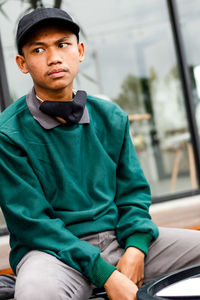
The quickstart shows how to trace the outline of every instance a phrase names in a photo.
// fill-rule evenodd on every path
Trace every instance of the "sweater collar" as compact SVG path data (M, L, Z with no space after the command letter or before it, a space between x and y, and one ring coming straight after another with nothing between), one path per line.
M40 105L40 104L36 96L34 88L27 94L26 98L26 102L30 112L35 120L45 129L52 129L62 124L61 122L60 122L55 118L48 115L44 113L39 109ZM89 124L90 122L90 120L88 110L86 106L85 107L82 118L80 120L78 124Z

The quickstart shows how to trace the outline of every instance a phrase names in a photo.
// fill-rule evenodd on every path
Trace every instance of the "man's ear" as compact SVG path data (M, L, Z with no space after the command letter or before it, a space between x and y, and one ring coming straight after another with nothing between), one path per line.
M84 56L85 48L83 43L81 41L78 45L79 57L79 61L82 62L84 60Z
M16 58L16 62L18 66L22 73L27 74L29 72L27 66L25 59L26 58L22 55L17 55Z

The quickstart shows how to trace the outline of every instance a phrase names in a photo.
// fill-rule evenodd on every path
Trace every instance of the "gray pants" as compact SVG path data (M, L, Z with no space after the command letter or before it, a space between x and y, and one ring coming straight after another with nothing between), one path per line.
M93 286L82 274L63 263L53 256L43 252L37 251L31 251L21 260L17 267L17 277L15 297L16 300L65 300L69 299L78 300L86 300L91 294ZM145 275L144 282L147 282L159 276L179 269L185 267L191 266L195 264L200 264L200 231L197 231L181 229L159 228L159 236L157 240L151 244L148 254L145 260ZM115 232L106 232L89 236L83 239L101 249L101 256L112 265L116 265L118 261L123 254L122 250L116 240Z

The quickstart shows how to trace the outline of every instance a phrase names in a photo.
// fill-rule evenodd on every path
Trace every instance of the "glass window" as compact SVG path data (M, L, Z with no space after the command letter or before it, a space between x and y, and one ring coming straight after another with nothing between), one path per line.
M198 37L199 35L200 17L199 19L200 11L200 2L197 0L192 0L188 2L187 0L177 0L177 4L180 26L184 44L184 48L186 56L186 60L189 71L191 81L192 89L193 101L195 109L196 114L196 118L198 129L200 135L200 41Z
M77 86L84 89L86 87L90 93L103 97L109 101L117 102L129 114L132 136L141 164L151 186L153 196L159 197L164 195L187 191L197 187L193 153L183 97L181 84L178 71L176 56L166 1L154 0L132 1L128 0L114 1L86 1L75 0L71 6L71 12L75 13L84 33L84 38L86 46L86 59L81 66ZM63 8L68 8L64 1Z
M190 141L190 136L183 97L181 84L177 67L176 56L167 7L165 0L109 0L76 0L70 1L62 0L62 8L67 10L81 26L81 40L85 41L86 51L85 59L80 68L80 72L75 83L76 89L85 89L89 93L117 103L129 114L131 132L133 141L144 172L151 186L153 196L158 197L179 192L188 191L197 187L193 157L193 151ZM0 23L3 47L11 97L15 99L28 92L32 85L29 76L21 74L16 65L15 60L16 51L14 37L18 18L27 8L27 3L11 0L5 3L3 7L9 18L1 16Z
M5 227L5 222L4 217L1 210L0 211L0 236L3 231L4 233Z
M26 4L21 5L23 1L18 1L12 0L10 1L6 1L2 6L4 14L0 11L0 30L3 47L3 51L9 88L12 101L16 100L18 98L27 93L31 87L32 83L30 77L22 74L19 70L15 61L15 57L17 53L16 49L15 38L16 29L19 18L22 14L29 6Z

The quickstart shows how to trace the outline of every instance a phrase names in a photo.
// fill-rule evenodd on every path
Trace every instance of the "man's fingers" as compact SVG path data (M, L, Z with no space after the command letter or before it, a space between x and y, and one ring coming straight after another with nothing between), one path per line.
M137 285L139 289L141 287L143 283L143 279L139 279L141 280L137 281L136 285Z

